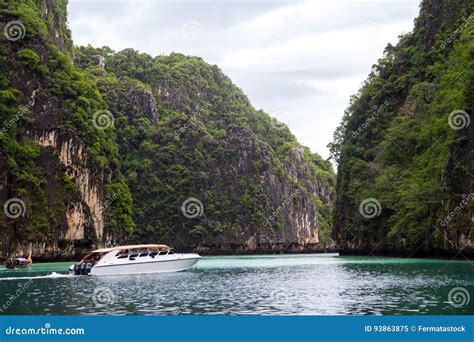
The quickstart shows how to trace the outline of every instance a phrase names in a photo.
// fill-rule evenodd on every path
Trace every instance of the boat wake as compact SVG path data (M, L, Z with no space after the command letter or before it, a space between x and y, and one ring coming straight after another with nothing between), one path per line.
M74 275L65 274L61 274L56 272L52 272L52 273L42 276L35 276L27 277L29 276L15 277L0 277L0 281L19 280L25 280L42 279L61 278L72 278L73 276Z

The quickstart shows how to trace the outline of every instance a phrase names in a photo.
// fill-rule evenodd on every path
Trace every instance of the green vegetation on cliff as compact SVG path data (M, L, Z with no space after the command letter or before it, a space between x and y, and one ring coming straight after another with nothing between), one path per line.
M175 245L195 245L206 242L212 245L222 235L221 243L243 243L229 240L229 236L237 234L244 226L263 235L287 229L296 224L290 216L284 223L284 217L278 215L269 223L268 218L295 190L300 193L295 202L307 198L314 202L299 207L303 211L317 207L317 223L322 241L326 241L330 235L331 223L330 206L334 185L334 177L330 163L299 145L286 126L274 121L265 113L254 109L246 97L217 67L208 64L198 57L190 57L175 53L168 56L154 57L129 49L115 53L109 47L95 48L89 47L78 47L75 52L75 61L94 79L115 118L115 124L122 163L122 169L133 196L135 222L142 228L136 235L139 240L151 236L171 239ZM188 197L197 197L203 204L203 215L190 220L178 209ZM279 192L290 189L290 193L272 193L267 177L276 176L290 187L272 190ZM301 159L294 159L295 150L302 150ZM296 171L290 174L292 163ZM98 64L105 64L105 70Z
M107 214L114 214L114 219L108 219L106 228L118 234L134 231L129 190L118 170L119 158L113 131L105 132L95 128L91 119L95 111L106 108L106 104L96 87L70 60L71 46L69 31L65 29L65 1L0 1L0 12L5 23L12 23L16 27L7 34L2 34L0 38L0 99L2 130L0 134L1 170L6 179L6 185L2 190L2 199L19 198L25 203L26 215L14 221L2 215L0 221L1 227L14 227L15 241L43 241L49 238L59 239L66 229L65 202L78 198L74 183L65 179L66 167L42 151L35 140L36 136L52 131L59 132L60 140L76 139L85 147L88 158L87 165L106 191L121 191L122 195L111 204ZM14 34L25 35L20 40ZM92 233L84 239L94 239Z
M277 251L289 248L312 248L328 241L331 231L331 207L336 183L331 164L298 143L287 127L273 120L265 113L254 109L244 94L215 66L205 63L201 58L176 54L154 57L128 49L116 53L108 48L79 47L74 49L66 23L66 1L38 0L0 1L0 12L4 26L17 26L9 33L21 35L12 39L6 33L0 37L0 120L4 129L0 132L1 203L17 197L25 204L25 214L14 219L1 216L0 250L4 252L32 243L39 253L61 250L57 247L101 243L109 233L121 241L160 241L177 246L208 246L219 249L224 245L245 250L258 250L263 246ZM188 198L196 198L202 205L196 214L184 215L181 207Z
M329 146L333 157L338 161L337 192L334 235L342 251L409 253L444 253L455 254L459 251L472 253L474 228L472 223L473 207L472 201L473 185L473 124L468 125L474 104L474 1L440 1L424 0L413 32L403 35L396 46L388 45L383 56L373 68L372 72L360 91L353 97L340 126L334 134L334 142ZM375 199L380 205L379 216L361 215L359 207L364 199Z

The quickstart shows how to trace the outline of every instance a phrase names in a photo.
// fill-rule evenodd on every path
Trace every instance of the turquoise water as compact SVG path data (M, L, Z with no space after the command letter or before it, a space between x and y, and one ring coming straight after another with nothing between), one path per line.
M124 315L128 314L143 315L247 315L413 315L424 314L435 315L474 314L474 269L472 261L452 261L442 260L365 257L341 257L334 254L242 256L203 257L193 270L178 273L100 277L84 276L77 277L67 275L68 262L33 264L29 269L17 270L0 269L0 284L1 314L70 315ZM448 299L450 291L458 295L452 300Z

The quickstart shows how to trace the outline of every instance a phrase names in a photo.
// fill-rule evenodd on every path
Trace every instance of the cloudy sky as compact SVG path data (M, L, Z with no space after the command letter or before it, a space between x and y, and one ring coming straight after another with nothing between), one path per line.
M357 91L388 42L396 43L400 34L411 31L419 8L419 0L324 1L219 0L215 1L191 0L187 1L139 0L69 0L69 22L75 43L81 45L108 46L115 50L119 50L130 47L153 55L168 54L173 51L202 57L210 63L218 65L248 96L256 108L263 110L287 124L300 142L326 158L329 154L326 146L332 139L333 132L339 123L351 95Z

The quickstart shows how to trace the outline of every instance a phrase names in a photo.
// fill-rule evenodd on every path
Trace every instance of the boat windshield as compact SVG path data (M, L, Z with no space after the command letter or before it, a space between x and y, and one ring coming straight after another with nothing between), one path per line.
M126 249L118 251L116 255L117 259L133 257L131 258L140 257L144 257L149 256L154 257L158 255L161 255L174 254L174 253L170 248L166 249L162 248L156 249L148 248L142 249L144 248L140 249Z
M101 259L103 254L101 253L90 253L83 258L82 262L86 263L90 263L93 264L97 262Z

